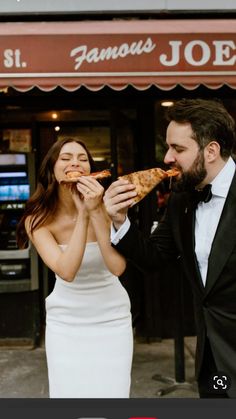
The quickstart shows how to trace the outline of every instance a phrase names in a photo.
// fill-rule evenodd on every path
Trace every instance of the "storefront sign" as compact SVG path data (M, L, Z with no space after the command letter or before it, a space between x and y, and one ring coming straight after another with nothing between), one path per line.
M223 84L228 84L236 88L236 21L209 21L207 30L206 21L192 21L192 27L188 21L182 21L182 28L181 21L157 21L123 22L120 32L118 22L100 22L100 25L91 22L47 23L28 23L20 24L16 23L12 34L5 34L4 24L0 24L0 87L14 86L20 90L25 90L33 86L37 86L44 90L50 90L59 85L69 90L74 90L83 85L95 90L105 85L109 85L115 88L122 88L129 84L141 89L154 84L164 88L171 88L178 83L191 88L200 83L216 88ZM192 28L192 32L187 31L186 23Z

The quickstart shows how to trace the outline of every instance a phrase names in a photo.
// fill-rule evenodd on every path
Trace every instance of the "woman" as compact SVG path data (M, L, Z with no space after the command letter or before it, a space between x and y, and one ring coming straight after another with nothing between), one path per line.
M126 269L126 260L110 245L109 230L110 222L103 206L103 188L97 180L88 176L94 169L94 162L86 147L81 141L69 138L58 141L53 145L45 157L40 169L37 189L28 202L24 215L18 227L18 242L22 248L29 238L45 264L55 273L56 279L55 286L52 292L46 299L46 336L45 341L49 380L50 398L129 398L131 364L133 345L129 297L118 278ZM74 190L62 183L68 172L79 171L82 175Z

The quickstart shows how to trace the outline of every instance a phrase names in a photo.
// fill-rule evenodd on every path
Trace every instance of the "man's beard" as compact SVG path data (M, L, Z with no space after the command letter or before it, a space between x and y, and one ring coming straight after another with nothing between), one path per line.
M207 174L207 172L205 168L204 155L203 151L199 151L197 156L192 165L188 171L182 173L180 178L174 179L172 186L172 190L177 192L190 191L192 190L199 184L203 181Z

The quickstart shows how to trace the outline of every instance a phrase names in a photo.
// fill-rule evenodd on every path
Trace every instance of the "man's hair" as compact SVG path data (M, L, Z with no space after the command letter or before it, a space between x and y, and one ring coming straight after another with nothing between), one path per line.
M229 157L235 149L236 138L235 135L235 121L225 108L223 104L218 100L190 99L183 99L178 101L172 106L167 109L167 119L169 122L174 121L178 123L190 123L193 131L193 138L199 145L200 149L203 149L206 145L212 141L216 141L220 146L220 151L222 158Z

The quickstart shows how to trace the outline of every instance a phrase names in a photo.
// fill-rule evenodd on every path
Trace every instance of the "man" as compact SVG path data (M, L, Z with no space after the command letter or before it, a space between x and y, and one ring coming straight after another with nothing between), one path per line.
M143 237L136 227L131 225L127 217L127 211L136 195L135 186L120 180L115 181L106 192L104 199L105 206L113 221L112 242L123 255L141 268L150 271L157 269L164 263L171 263L174 257L181 260L185 275L191 283L194 299L197 334L196 365L196 377L198 381L199 394L201 398L216 397L236 397L236 185L235 164L231 156L235 143L235 123L221 103L215 101L183 99L176 103L168 111L169 124L167 128L166 140L168 148L164 161L167 165L177 168L180 172L173 186L165 215L150 239ZM198 202L199 191L206 187L205 201Z

